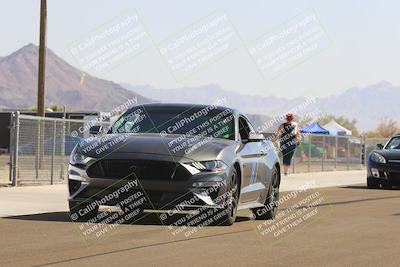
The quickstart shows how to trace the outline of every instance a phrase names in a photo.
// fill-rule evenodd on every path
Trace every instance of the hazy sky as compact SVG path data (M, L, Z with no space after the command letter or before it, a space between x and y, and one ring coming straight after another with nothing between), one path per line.
M308 59L301 64L295 66L272 81L265 83L245 48L238 49L181 82L176 82L156 49L152 48L101 76L111 80L138 85L148 84L158 88L167 88L202 85L211 83L218 84L227 90L254 95L270 95L294 97L307 95L324 96L335 94L354 86L360 87L384 80L400 85L400 51L400 1L365 1L336 0L326 1L302 1L298 0L288 1L184 1L149 1L63 0L48 0L48 47L70 63L75 65L68 48L73 41L131 7L136 8L144 25L156 43L180 31L197 20L220 8L225 10L244 42L249 42L265 34L306 9L312 8L320 19L321 23L334 43L329 49ZM8 1L2 0L0 12L0 33L2 37L0 44L0 56L5 56L30 42L38 45L39 29L39 0L18 0Z

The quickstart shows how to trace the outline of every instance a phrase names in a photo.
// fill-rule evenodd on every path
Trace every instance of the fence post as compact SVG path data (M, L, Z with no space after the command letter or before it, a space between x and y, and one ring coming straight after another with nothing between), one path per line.
M337 169L337 158L338 142L338 138L336 134L335 139L335 155L334 168L336 172Z
M366 137L367 136L363 135L362 140L362 153L363 157L361 157L361 162L365 167L366 165L366 160L367 156L366 154L367 150Z
M15 114L14 112L14 132L14 141L13 164L13 171L12 186L17 186L18 174L18 160L19 140L19 129L20 125L19 116L19 112L18 110Z
M64 167L65 155L65 114L61 123L62 123L61 132L61 168L60 179L64 180L64 173L65 165Z
M325 141L325 136L322 137L323 139L322 138L323 142L323 146L322 144L323 152L322 156L321 169L323 173L324 170L324 158L326 154L325 147L325 143L326 139Z
M52 147L51 164L51 183L53 186L54 182L54 172L55 158L56 140L56 120L54 120L53 123L53 140Z
M349 142L350 138L351 137L347 137L347 170L350 170L350 140Z
M13 165L14 157L13 155L14 151L14 144L15 126L15 119L14 112L12 112L12 114L10 116L10 125L9 127L10 131L10 135L9 154L9 181L11 184L13 177L13 169L14 163Z
M364 150L364 146L365 148L364 143L365 145L364 139L364 135L360 135L360 158L359 156L360 161L360 165L364 164L363 163L363 162L362 158L365 151Z
M295 160L296 156L294 153L294 156L292 160L292 173L295 173Z
M38 118L37 123L37 128L38 126L37 133L36 143L35 156L35 176L37 180L39 177L39 160L40 146L40 142L41 126L41 122L40 118Z
M311 170L311 145L312 137L310 133L309 137L309 141L308 152L308 172L312 171Z

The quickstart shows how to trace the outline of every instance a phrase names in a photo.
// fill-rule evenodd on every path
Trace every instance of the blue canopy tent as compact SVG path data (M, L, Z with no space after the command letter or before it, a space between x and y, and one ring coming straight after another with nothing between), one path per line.
M302 129L301 128L301 133L310 134L329 134L329 131L320 126L318 123L314 123L310 125L309 126Z

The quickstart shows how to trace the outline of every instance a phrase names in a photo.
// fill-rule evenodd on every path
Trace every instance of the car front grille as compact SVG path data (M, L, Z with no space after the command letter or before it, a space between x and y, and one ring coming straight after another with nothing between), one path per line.
M392 172L388 173L389 178L391 183L396 184L394 185L399 185L400 183L400 173L395 172Z
M183 166L178 163L165 161L139 160L121 160L109 159L107 160L100 160L89 167L87 171L89 177L94 178L110 178L121 179L129 177L145 180L185 180L191 175Z

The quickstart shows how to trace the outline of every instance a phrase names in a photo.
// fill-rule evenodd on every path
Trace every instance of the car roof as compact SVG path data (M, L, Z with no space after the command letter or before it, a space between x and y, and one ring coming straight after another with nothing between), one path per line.
M190 103L192 104L186 103L166 103L154 102L152 103L141 104L139 105L131 108L126 112L129 112L139 107L143 107L153 109L163 108L170 109L183 109L187 110L194 109L201 109L206 108L214 104L196 104ZM246 118L249 123L254 127L251 121L246 114L243 113L233 108L217 105L215 105L216 109L218 110L222 110L231 109L233 114L237 114L238 116L242 116Z

